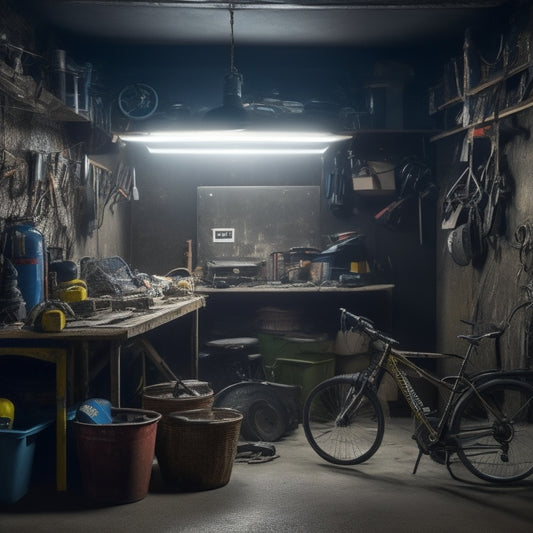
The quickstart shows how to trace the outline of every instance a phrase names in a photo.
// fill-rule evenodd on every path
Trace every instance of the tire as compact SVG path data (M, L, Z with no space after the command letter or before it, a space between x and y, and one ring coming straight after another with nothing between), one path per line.
M526 478L533 472L533 387L523 382L508 380L492 380L482 385L475 391L470 391L458 402L451 424L451 434L456 437L458 446L457 453L460 460L471 473L486 481L501 483L516 481Z
M243 408L243 420L241 428L241 434L244 439L251 441L257 441L274 442L278 440L287 432L288 418L285 408L281 402L271 395L265 395L267 396L254 398L250 403Z
M123 88L118 95L118 105L121 112L127 117L131 119L138 120L149 118L156 110L158 106L158 96L156 91L149 85L142 83L134 83Z
M371 457L378 449L382 441L384 430L384 415L377 396L371 389L365 388L356 403L356 407L352 407L342 421L338 419L348 400L353 399L356 389L353 376L345 375L332 378L321 383L311 391L305 403L303 413L303 424L306 437L310 445L319 456L330 463L341 465L352 465L362 463Z

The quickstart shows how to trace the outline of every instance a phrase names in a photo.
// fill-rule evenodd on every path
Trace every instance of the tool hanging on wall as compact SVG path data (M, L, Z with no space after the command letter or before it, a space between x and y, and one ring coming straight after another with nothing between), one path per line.
M132 198L135 202L139 200L139 193L136 182L136 171L135 167L132 167Z
M408 219L413 209L413 205L416 200L417 203L418 228L419 242L422 245L424 241L423 206L423 201L434 201L438 194L438 190L432 179L432 172L430 167L425 162L418 158L414 157L406 157L396 168L396 179L399 189L399 197L375 215L375 220L391 227L399 227Z
M457 180L452 184L445 197L443 205L441 229L452 230L448 236L448 250L458 266L465 266L471 263L477 264L484 259L487 248L487 240L500 232L500 224L496 224L496 220L502 215L503 201L506 192L505 177L500 169L499 136L499 122L497 121L490 125L469 130L465 139L463 151L466 161L466 166Z
M351 209L350 195L348 197L349 186L348 188L347 179L352 177L347 175L347 167L349 155L347 156L343 151L338 151L333 160L333 167L330 173L326 175L325 184L325 196L328 201L330 211L336 216L342 217L348 215Z

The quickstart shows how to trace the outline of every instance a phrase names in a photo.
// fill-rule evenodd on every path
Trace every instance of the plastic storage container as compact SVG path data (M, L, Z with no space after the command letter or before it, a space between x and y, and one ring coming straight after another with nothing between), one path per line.
M302 407L307 397L313 388L321 382L334 376L335 372L335 358L311 360L311 358L305 359L305 353L299 357L287 358L278 358L273 368L273 373L274 381L280 383L299 386L300 390L300 408ZM314 354L307 354L311 356Z
M36 447L43 431L54 423L53 419L33 425L20 423L16 421L13 429L0 430L0 504L14 503L21 499L29 490L33 467Z
M326 335L309 335L294 333L287 335L274 335L266 333L259 333L258 337L264 372L266 379L276 381L274 374L274 367L278 358L301 358L305 360L319 361L333 357L332 352L334 343L328 339Z

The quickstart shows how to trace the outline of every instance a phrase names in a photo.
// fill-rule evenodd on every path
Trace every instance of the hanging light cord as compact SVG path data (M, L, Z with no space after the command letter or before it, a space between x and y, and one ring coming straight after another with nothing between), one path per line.
M230 61L230 71L232 74L236 72L236 69L234 65L234 13L233 9L230 9L230 17L231 39Z

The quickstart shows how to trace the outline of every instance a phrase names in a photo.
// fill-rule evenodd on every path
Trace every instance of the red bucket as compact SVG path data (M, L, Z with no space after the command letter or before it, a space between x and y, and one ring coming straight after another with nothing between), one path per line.
M86 496L96 503L107 504L121 504L142 500L148 492L154 455L157 425L162 416L157 412L137 409L128 409L112 408L113 424L93 424L73 421L83 489Z

